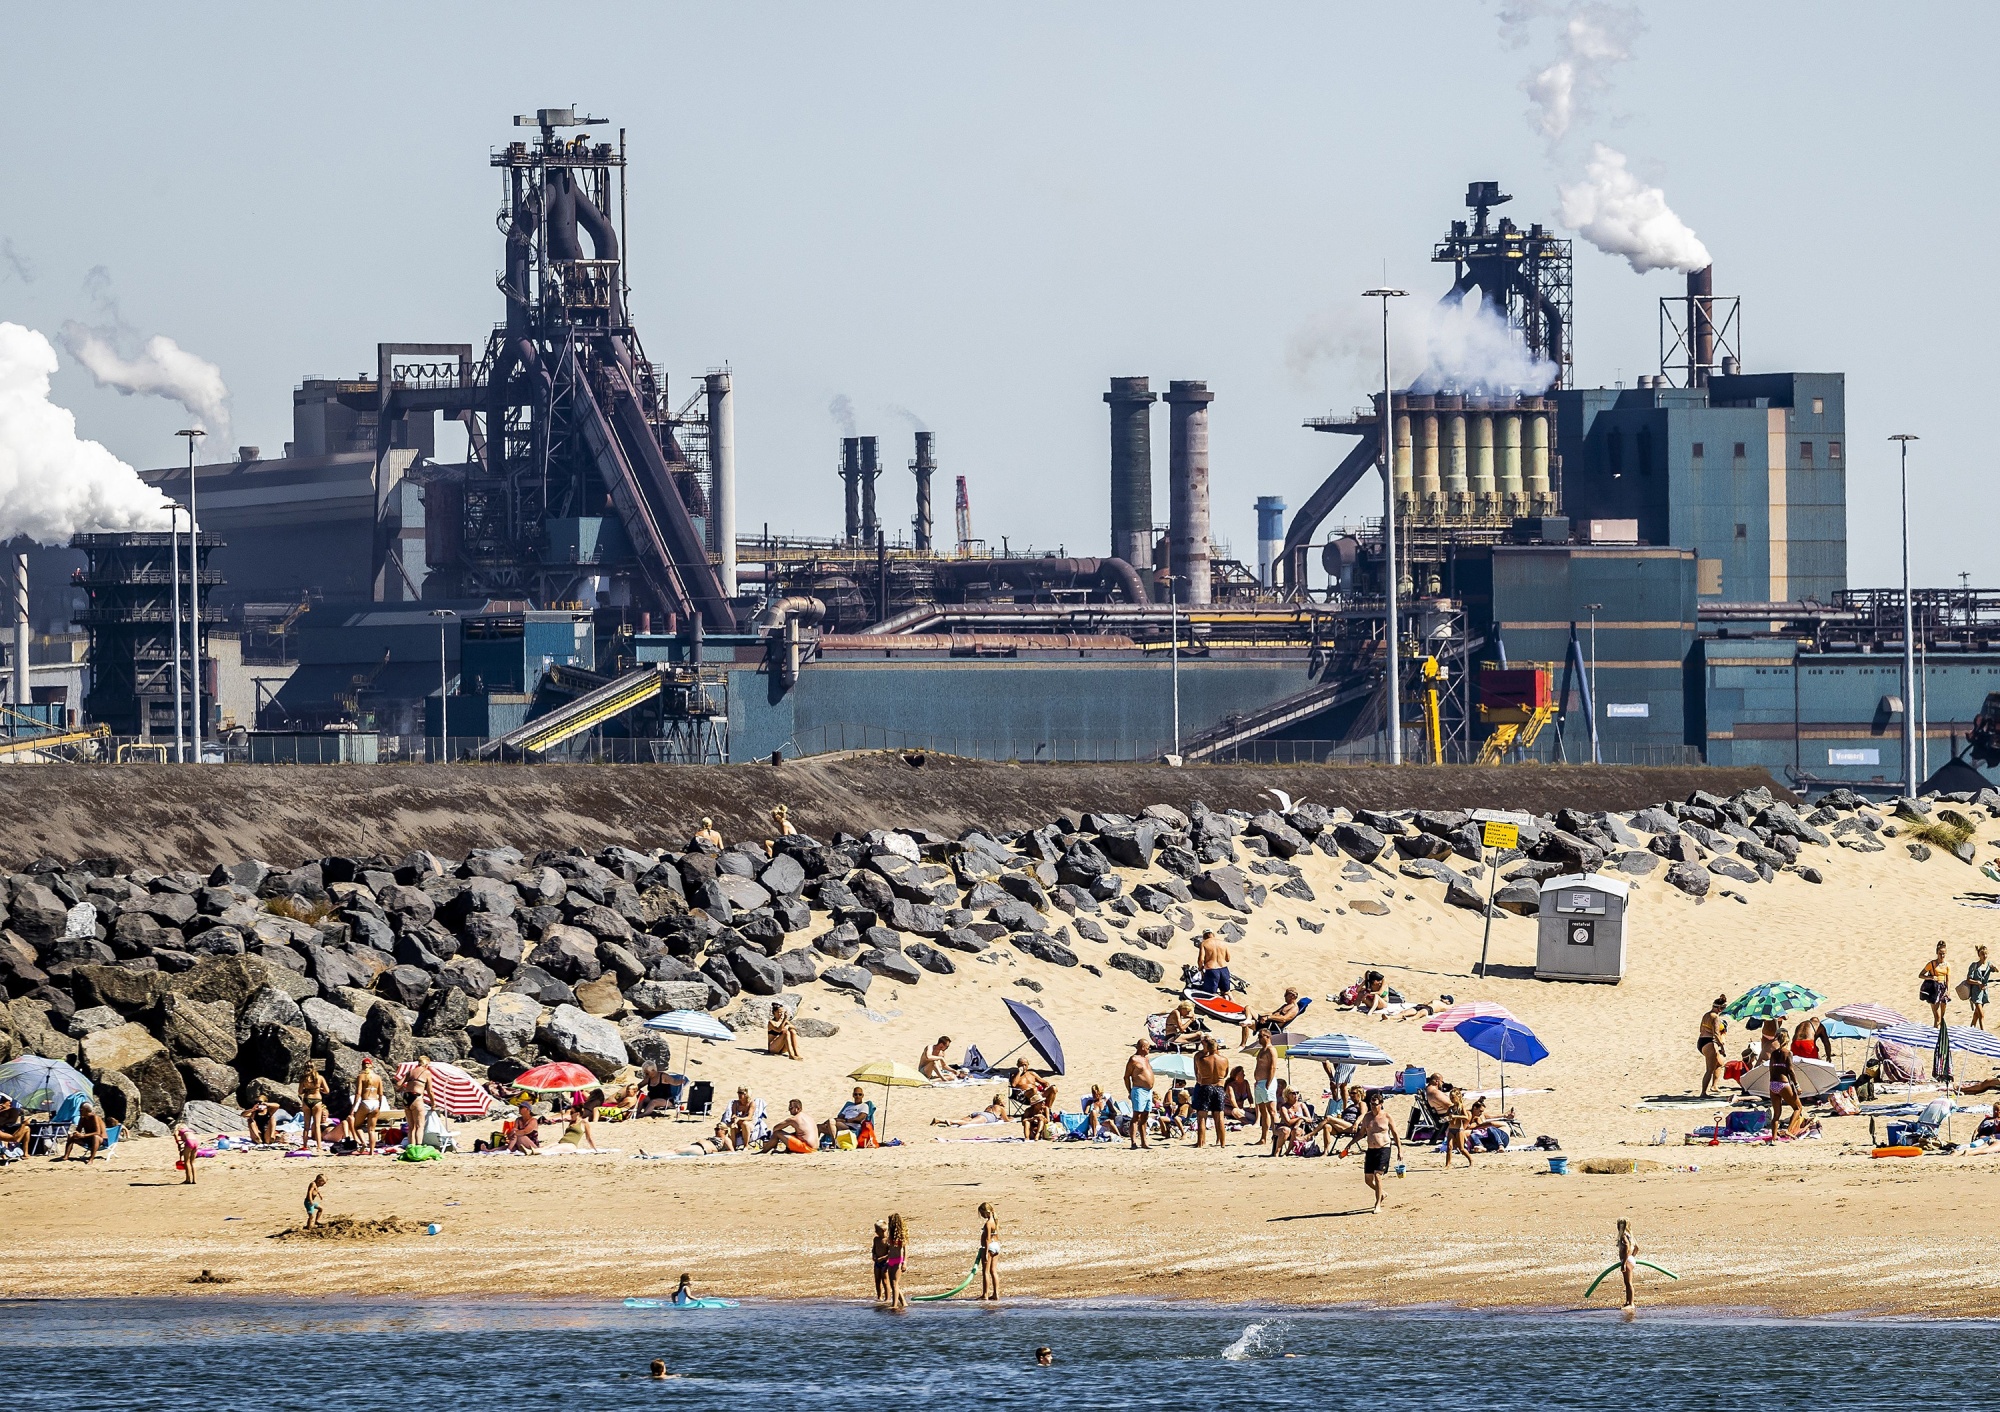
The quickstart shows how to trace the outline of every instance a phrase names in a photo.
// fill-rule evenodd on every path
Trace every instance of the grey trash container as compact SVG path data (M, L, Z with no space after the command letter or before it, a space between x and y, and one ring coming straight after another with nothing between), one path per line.
M1577 874L1551 878L1541 883L1536 978L1541 979L1618 983L1625 971L1625 918L1630 884L1601 874Z

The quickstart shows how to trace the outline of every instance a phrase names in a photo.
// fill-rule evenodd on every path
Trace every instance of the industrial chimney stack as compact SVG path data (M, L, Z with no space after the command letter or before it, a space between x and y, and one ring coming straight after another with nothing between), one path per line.
M1686 325L1689 360L1687 386L1691 388L1706 386L1715 363L1715 331L1713 319L1713 264L1688 273L1686 280L1688 304Z
M14 698L16 705L24 706L32 702L30 663L30 639L28 565L28 553L24 550L14 556L13 572L14 604Z
M916 511L913 521L916 551L920 553L932 552L933 544L933 519L932 478L936 469L933 432L920 430L915 433L915 457L910 464L916 483Z
M1191 606L1207 606L1211 601L1211 566L1209 484L1209 404L1214 400L1204 381L1173 381L1165 398L1171 413L1170 448L1170 568L1179 602Z
M878 458L878 439L873 436L859 437L859 468L861 503L861 534L863 545L874 546L880 533L876 501L876 481L880 473Z
M861 473L860 469L859 438L847 437L841 441L842 459L840 474L844 490L844 539L850 545L859 539L861 521L859 503Z
M1153 524L1150 446L1150 409L1157 396L1150 391L1147 377L1114 377L1104 400L1110 407L1111 473L1111 555L1131 563L1144 581L1153 569Z

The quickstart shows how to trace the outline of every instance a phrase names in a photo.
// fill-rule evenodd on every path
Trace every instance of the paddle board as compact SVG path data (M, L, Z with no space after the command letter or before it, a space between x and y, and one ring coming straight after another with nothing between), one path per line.
M1247 1007L1230 998L1214 996L1206 992L1190 990L1183 993L1193 1003L1197 1010L1210 1017L1228 1023L1241 1024L1247 1022L1249 1015Z
M738 1301L718 1298L701 1298L678 1303L672 1300L628 1298L623 1301L624 1307L638 1309L661 1309L680 1310L703 1309L722 1309L738 1307Z

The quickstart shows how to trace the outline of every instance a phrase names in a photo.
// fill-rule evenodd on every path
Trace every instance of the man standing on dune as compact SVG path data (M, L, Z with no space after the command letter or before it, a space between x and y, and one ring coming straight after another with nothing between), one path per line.
M1148 1133L1157 1079L1150 1059L1150 1043L1142 1038L1135 1043L1133 1055L1128 1059L1123 1075L1132 1110L1129 1146L1135 1148L1149 1148Z

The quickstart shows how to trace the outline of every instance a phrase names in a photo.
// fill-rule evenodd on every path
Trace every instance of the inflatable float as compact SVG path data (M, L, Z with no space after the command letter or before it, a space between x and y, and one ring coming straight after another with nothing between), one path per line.
M718 1298L699 1298L677 1302L671 1299L654 1299L628 1298L623 1301L624 1307L635 1309L724 1309L738 1307L738 1301Z
M1590 1284L1583 1297L1586 1301L1591 1298L1598 1286L1611 1274L1620 1269L1620 1262L1613 1262ZM1636 1260L1634 1264L1646 1267L1677 1281L1679 1276L1664 1268L1645 1260Z
M1246 1006L1228 997L1217 996L1205 991L1189 990L1183 993L1199 1012L1221 1022L1240 1025L1248 1023L1250 1013Z
M936 1302L950 1299L963 1291L977 1275L981 1267L982 1257L976 1254L973 1264L966 1277L952 1289L940 1294L909 1296L910 1302Z
M1872 1158L1905 1158L1922 1156L1924 1148L1912 1145L1898 1145L1896 1146L1882 1146L1873 1148L1871 1154Z

